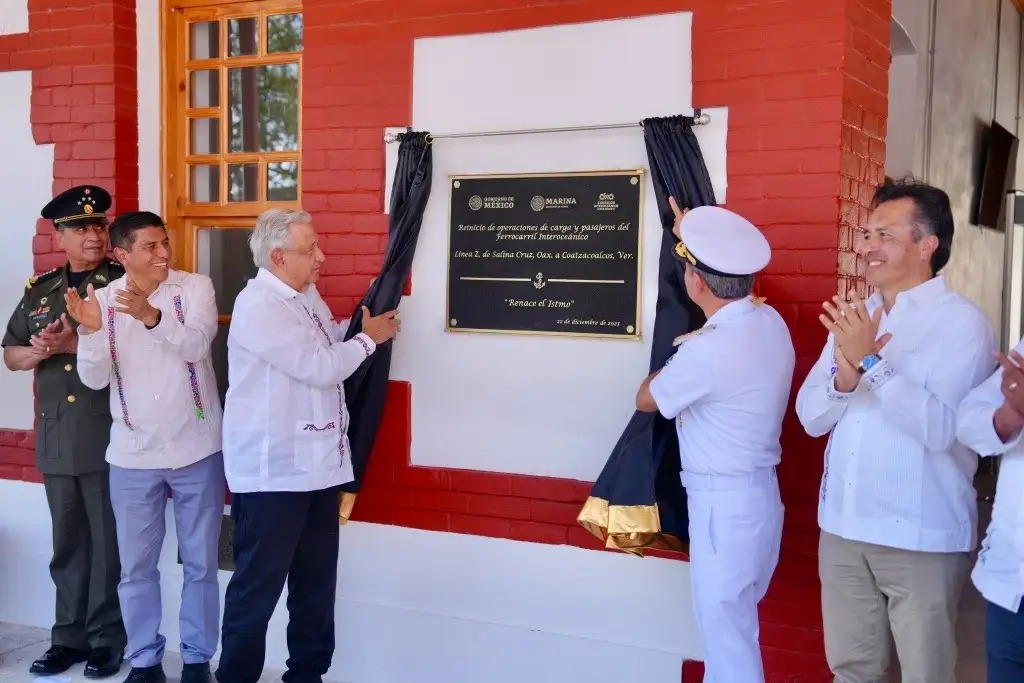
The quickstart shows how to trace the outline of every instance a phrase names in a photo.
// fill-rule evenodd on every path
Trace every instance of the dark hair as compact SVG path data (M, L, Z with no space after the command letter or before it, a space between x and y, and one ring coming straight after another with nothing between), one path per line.
M109 237L112 247L125 249L130 251L134 243L138 231L146 228L155 227L167 229L160 215L147 211L137 211L120 214L111 224L109 230Z
M914 240L918 242L923 236L922 232L937 237L939 244L931 258L932 275L937 274L949 261L954 232L954 223L949 196L946 192L938 188L908 177L901 180L893 180L886 177L886 182L876 188L871 205L872 211L883 203L906 198L912 199L915 207L912 219L915 227Z

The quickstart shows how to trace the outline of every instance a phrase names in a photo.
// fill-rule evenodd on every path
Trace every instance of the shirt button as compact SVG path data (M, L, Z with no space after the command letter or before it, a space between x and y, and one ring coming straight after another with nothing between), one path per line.
M77 399L76 399L75 395L70 395L66 398L69 403L73 403L76 402Z
M67 372L71 372L72 370L72 366L71 364L67 364L64 366L64 370Z

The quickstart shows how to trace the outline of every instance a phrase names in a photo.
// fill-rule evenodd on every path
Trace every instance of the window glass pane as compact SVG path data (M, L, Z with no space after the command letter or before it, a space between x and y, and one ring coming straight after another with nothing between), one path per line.
M228 23L228 56L231 57L257 54L259 42L259 25L256 16L247 18L230 19Z
M259 201L258 178L258 164L232 164L228 166L229 180L228 201L233 202Z
M293 161L289 162L272 162L268 164L266 201L294 201L298 199L298 162Z
M189 170L190 178L190 198L192 202L219 202L220 170L219 165L192 165Z
M267 38L267 53L293 52L301 51L303 46L303 14L288 14L282 15L268 16L266 32Z
M218 313L224 315L230 315L237 295L257 272L247 240L252 231L248 229L200 228L197 232L196 257L196 271L210 277L213 282Z
M220 152L219 118L204 118L202 119L190 119L190 154L216 154Z
M190 72L190 108L215 107L219 105L219 78L217 70L199 70Z
M193 22L189 26L190 59L207 59L219 57L219 38L218 21L210 22Z
M229 152L287 151L298 150L299 100L298 94L299 78L299 67L297 63L248 67L230 69L228 74L229 88Z

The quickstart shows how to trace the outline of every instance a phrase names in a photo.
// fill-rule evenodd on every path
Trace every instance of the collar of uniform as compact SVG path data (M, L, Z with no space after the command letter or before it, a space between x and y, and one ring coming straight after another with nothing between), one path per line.
M725 321L753 310L755 305L752 297L745 297L745 298L733 301L727 304L713 314L704 325L709 326L713 324L719 324Z
M893 309L907 305L924 306L933 303L943 296L948 292L944 276L940 274L910 289L898 293L894 302ZM881 292L876 291L868 300L869 306L872 310L883 304Z
M270 271L262 267L258 269L256 277L257 280L266 284L277 294L286 299L292 299L304 294L307 298L314 285L310 284L304 292L297 291L285 283Z

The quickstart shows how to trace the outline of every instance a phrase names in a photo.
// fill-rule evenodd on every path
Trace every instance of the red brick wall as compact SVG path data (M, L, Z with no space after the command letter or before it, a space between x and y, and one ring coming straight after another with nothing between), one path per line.
M37 144L54 144L53 193L57 193L79 183L95 183L107 188L114 198L113 212L138 209L137 95L136 78L136 25L134 0L29 0L29 33L0 36L0 71L30 70L33 84L31 115L33 136ZM34 466L34 433L0 430L0 478L40 480ZM33 245L35 272L42 272L63 263L63 255L54 251L54 233L51 222L39 219ZM11 313L3 310L4 320Z
M820 302L836 292L837 280L855 276L850 229L864 221L871 184L880 180L884 156L890 0L649 0L639 7L614 0L547 0L527 6L517 0L377 0L357 3L305 0L303 203L318 219L328 257L321 289L336 315L348 315L379 267L385 243L383 127L408 125L411 115L412 40L419 36L484 32L693 9L693 94L696 107L729 106L728 205L762 226L776 252L760 291L790 324L798 354L797 387L819 351L825 335L817 320ZM134 6L133 0L30 0L30 34L0 37L0 69L32 69L34 86L32 120L37 143L55 143L54 191L85 180L107 185L115 196L117 212L137 207L137 111ZM574 520L590 486L584 482L409 466L411 386L392 382L380 440L353 518L366 521L548 543L599 546ZM791 413L785 424L780 475L787 512L782 559L768 598L762 604L762 640L769 672L796 680L824 680L816 565L816 505L823 444L805 436ZM0 477L33 479L31 433L0 431ZM51 251L51 228L41 222L34 247L36 270L50 268L61 260Z
M606 0L582 0L526 5L514 0L435 0L413 3L394 0L360 3L305 0L304 205L315 213L320 227L334 232L326 240L331 266L323 281L326 298L339 313L349 313L375 272L384 243L382 127L408 125L411 115L412 40L417 37L493 31L693 9L694 106L729 106L728 205L761 225L776 251L761 289L791 326L798 356L797 387L820 351L825 335L817 319L821 302L836 293L838 277L855 275L850 229L864 220L871 184L881 179L888 70L890 0L654 0L638 5ZM393 382L381 436L354 519L422 528L594 547L599 545L573 521L590 487L582 482L409 466L410 386ZM816 507L823 443L806 437L791 412L784 429L784 458L780 473L787 513L783 555L770 595L762 605L762 638L770 673L825 681L816 564Z

